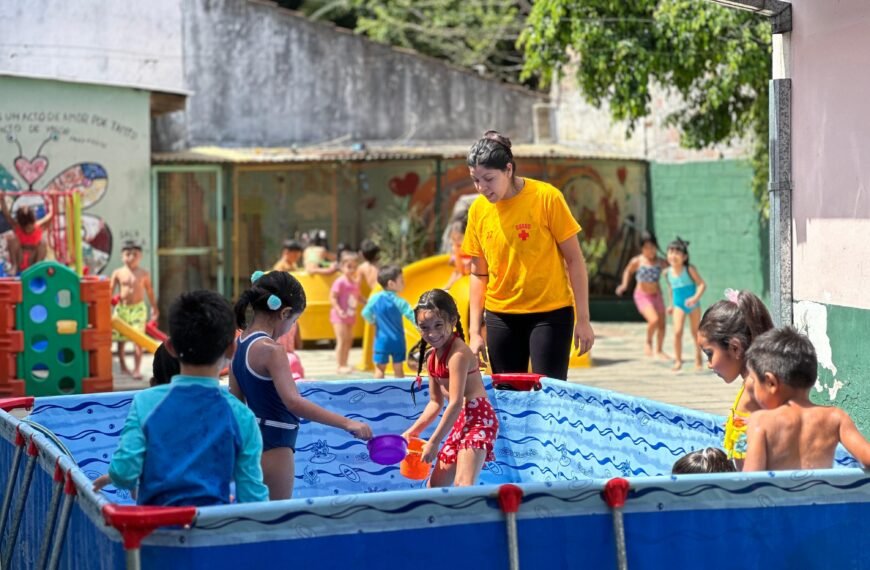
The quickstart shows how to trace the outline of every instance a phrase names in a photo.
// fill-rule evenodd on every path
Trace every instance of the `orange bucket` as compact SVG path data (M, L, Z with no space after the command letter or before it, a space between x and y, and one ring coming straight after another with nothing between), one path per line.
M400 463L400 474L408 479L417 480L425 480L429 475L431 467L430 463L425 463L421 461L421 453L426 441L419 438L411 438L408 444L406 456Z

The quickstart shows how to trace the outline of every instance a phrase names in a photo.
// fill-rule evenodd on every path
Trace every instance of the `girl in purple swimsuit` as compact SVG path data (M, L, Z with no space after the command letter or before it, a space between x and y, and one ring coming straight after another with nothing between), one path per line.
M632 258L624 270L622 282L616 289L616 294L621 296L628 288L632 274L636 280L636 285L633 296L635 304L638 310L648 323L645 350L647 356L654 356L658 359L669 360L669 356L664 353L662 348L665 333L666 317L661 288L659 283L662 270L668 267L667 261L658 255L658 243L653 233L644 231L641 235L641 254ZM655 349L653 352L653 338L655 334Z

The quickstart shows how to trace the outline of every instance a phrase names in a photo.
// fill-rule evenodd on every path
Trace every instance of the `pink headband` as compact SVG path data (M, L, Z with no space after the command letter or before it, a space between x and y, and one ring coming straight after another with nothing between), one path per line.
M724 295L727 300L735 304L738 304L739 296L739 290L728 288L724 290Z

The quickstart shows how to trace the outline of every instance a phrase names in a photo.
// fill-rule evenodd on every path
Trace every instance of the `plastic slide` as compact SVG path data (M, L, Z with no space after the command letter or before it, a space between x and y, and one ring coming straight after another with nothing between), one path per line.
M406 287L400 295L414 307L422 293L430 289L443 287L447 282L453 270L448 253L422 259L403 268L403 274ZM468 326L470 285L468 275L460 279L451 287L450 292L456 302L462 322L467 337ZM363 350L362 361L357 365L357 369L363 371L374 371L373 355L374 327L366 322L363 334ZM592 365L590 353L579 356L573 348L569 364L569 368L586 368ZM415 326L405 320L404 323L406 346L408 350L421 339ZM406 361L405 374L416 375L417 363ZM387 377L391 376L392 367L387 366Z
M123 335L132 342L152 354L154 354L161 343L142 332L138 331L116 316L112 317L112 325L113 329Z

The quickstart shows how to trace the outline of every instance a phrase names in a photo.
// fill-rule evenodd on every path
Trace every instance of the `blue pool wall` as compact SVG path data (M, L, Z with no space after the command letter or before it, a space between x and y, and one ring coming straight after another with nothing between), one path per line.
M719 444L721 418L549 379L540 393L490 392L503 427L496 449L498 461L485 472L481 487L459 489L425 490L388 470L378 474L360 446L336 430L305 424L299 440L297 498L290 501L200 509L193 529L158 531L145 541L142 554L145 567L231 568L272 566L277 557L313 568L337 567L406 568L411 561L419 568L505 567L507 563L504 520L494 497L499 483L519 481L526 495L518 517L521 563L528 567L614 567L612 517L600 495L606 478L630 472L631 494L624 510L629 561L632 568L688 567L733 568L736 553L752 553L738 561L749 568L865 568L862 541L868 530L870 479L860 469L672 477L664 475L683 450ZM92 494L89 480L106 470L132 393L38 399L30 419L51 427L59 442L73 452L80 468L74 471L78 492L62 561L61 568L124 568L119 533L103 525L99 510L108 498L128 502L129 496ZM411 405L406 385L375 382L302 384L307 396L321 404L344 403L346 412L371 421L379 433L400 433L423 407ZM48 504L54 461L71 466L50 440L25 423L21 431L35 436L40 448L40 468L28 501L15 568L32 568ZM0 474L9 472L16 419L0 412ZM446 561L422 548L427 544L449 544L456 555ZM305 469L319 477L314 483L305 482ZM849 459L838 453L839 464L849 464Z

